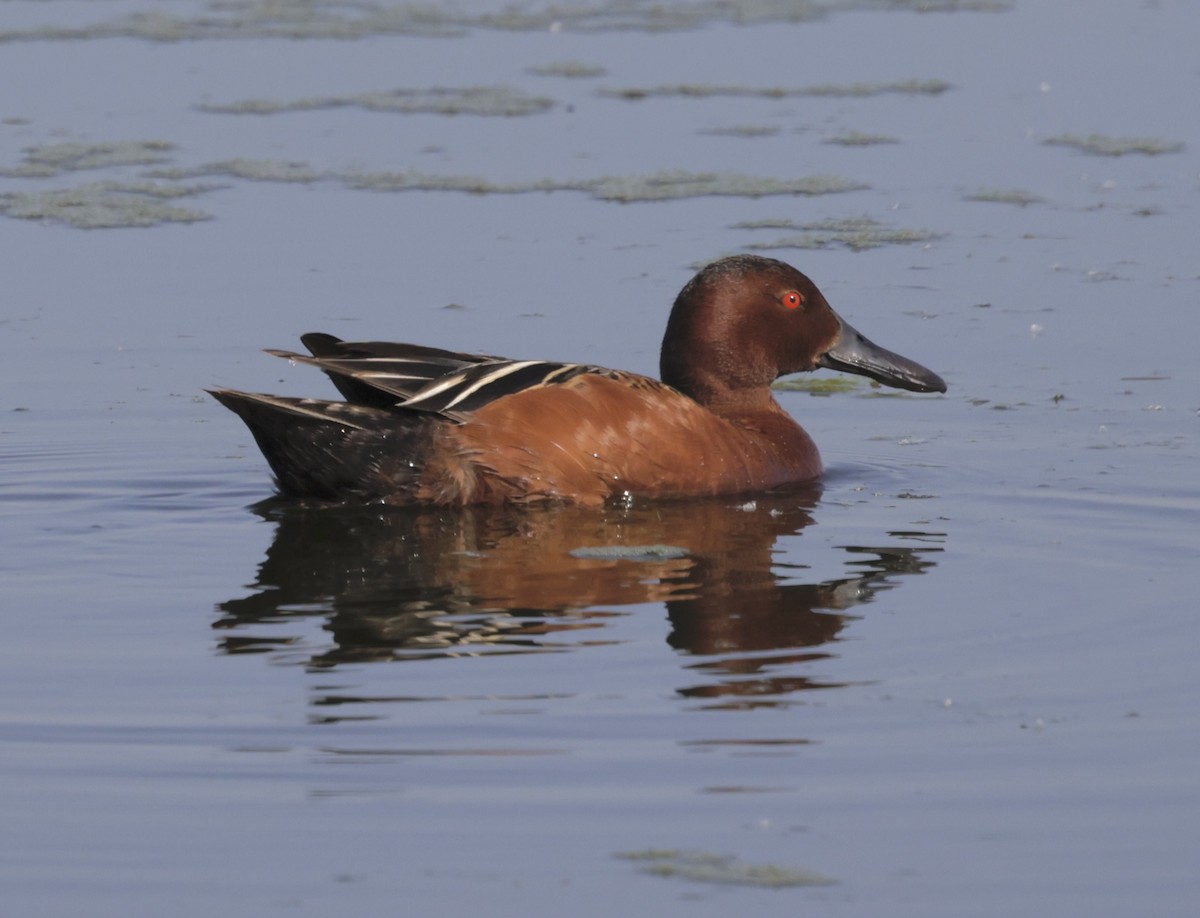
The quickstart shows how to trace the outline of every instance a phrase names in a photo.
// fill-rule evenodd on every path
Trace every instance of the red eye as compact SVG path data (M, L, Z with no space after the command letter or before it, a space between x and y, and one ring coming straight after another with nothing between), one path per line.
M803 305L804 300L802 296L799 292L792 290L784 293L781 298L781 301L786 308L791 309L796 309Z

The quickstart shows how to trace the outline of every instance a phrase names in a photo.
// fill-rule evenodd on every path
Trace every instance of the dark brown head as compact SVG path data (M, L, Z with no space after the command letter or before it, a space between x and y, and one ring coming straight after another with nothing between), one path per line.
M945 392L945 382L930 370L873 344L842 320L810 279L784 262L758 256L736 255L710 263L683 287L673 306L662 345L660 368L662 380L707 406L732 401L749 401L769 394L768 387L778 376L826 367L867 376L887 385L923 392Z

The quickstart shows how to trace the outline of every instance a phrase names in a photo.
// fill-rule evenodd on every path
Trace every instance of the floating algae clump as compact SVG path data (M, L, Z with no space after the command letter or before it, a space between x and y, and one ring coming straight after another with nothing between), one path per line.
M460 36L474 29L515 32L657 32L696 29L714 23L744 25L815 20L843 9L865 8L964 11L998 11L1010 7L1004 0L889 0L885 3L837 0L697 0L654 2L521 3L471 13L458 8L464 4L357 2L353 0L213 0L192 6L201 7L193 16L156 11L115 16L92 24L0 29L0 43L22 41L81 41L119 37L159 42L265 39L318 40L358 40L380 35Z
M837 880L814 871L771 865L745 864L730 856L698 851L649 849L642 851L620 852L615 857L641 864L642 872L655 876L724 885L754 886L772 888L835 885Z
M898 143L898 139L884 135L877 135L854 131L844 133L824 139L823 143L850 147L863 146L885 145Z
M840 245L857 252L888 245L924 242L939 238L939 234L924 230L886 227L870 218L854 218L834 219L802 224L779 220L750 222L735 224L733 228L754 229L798 229L804 231L802 235L785 237L771 242L753 243L744 247L750 250L768 250L788 248L807 249L820 249Z
M757 197L773 195L819 195L866 189L867 185L832 176L815 176L786 180L727 173L695 173L670 171L641 176L605 178L596 183L592 193L598 198L625 202L675 199L704 196L724 196Z
M1132 154L1157 155L1180 152L1184 149L1184 143L1148 138L1123 138L1094 134L1084 137L1069 134L1048 138L1042 142L1046 145L1072 147L1089 154L1114 157Z
M865 97L886 94L923 95L938 95L950 89L952 85L942 80L920 80L912 79L887 82L843 84L821 84L799 88L698 84L674 84L651 87L635 87L603 91L604 95L630 100L669 96L698 98L721 97L765 98L774 99L793 97Z
M125 141L101 143L80 143L70 142L31 147L24 151L24 164L17 168L0 170L0 174L22 177L50 177L64 172L120 166L156 164L169 160L168 152L174 149L174 144L162 141Z
M222 174L252 180L291 183L307 183L319 180L323 176L303 163L239 158L208 164L201 169L201 174Z
M596 199L626 203L670 200L708 196L761 197L775 195L820 195L863 189L869 186L836 177L818 176L784 179L725 173L696 173L673 171L627 176L612 176L595 179L567 180L542 179L527 182L497 183L481 177L433 175L411 172L353 173L342 176L350 186L367 190L386 191L430 190L467 192L481 194L511 194L559 191L578 191L590 193Z
M541 180L530 182L498 183L480 176L450 175L438 175L409 170L401 172L349 172L341 176L348 186L361 190L394 192L411 191L453 191L477 194L519 194L540 191L585 190L588 183L557 182L553 180Z
M701 133L716 136L742 137L747 138L765 136L773 136L780 133L780 128L775 126L761 125L732 125L734 126L712 128L701 131Z
M73 188L30 193L15 193L0 197L0 210L9 216L21 219L61 222L82 229L125 227L145 227L174 222L188 223L209 219L209 214L165 203L170 199L199 193L207 189L197 186L162 185L148 182L131 183L97 182Z
M772 388L777 391L803 391L815 396L827 396L832 394L852 391L864 384L857 379L840 375L833 377L790 377L777 380L772 384Z
M604 75L607 71L603 67L575 61L562 61L549 63L545 65L528 68L527 72L534 75L541 76L571 78L571 79L596 77Z
M965 196L965 200L976 202L999 203L1011 204L1024 207L1030 204L1043 203L1043 198L1034 193L1017 189L984 189Z
M199 110L211 113L246 115L271 115L287 112L320 110L347 107L355 107L367 110L411 114L502 116L512 117L534 114L553 107L553 100L538 96L529 96L507 87L467 87L459 88L403 89L338 96L314 97L288 101L251 99L225 104L207 104L198 106Z

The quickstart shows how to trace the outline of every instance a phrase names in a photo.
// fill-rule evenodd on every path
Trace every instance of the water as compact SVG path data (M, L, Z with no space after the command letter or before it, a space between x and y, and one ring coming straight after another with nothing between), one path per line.
M330 20L234 19L240 9L195 3L90 5L7 3L0 73L11 92L0 113L0 194L77 191L72 208L34 197L45 220L0 219L7 283L0 323L0 564L7 629L0 650L1 869L6 913L36 915L566 913L920 915L1191 915L1197 896L1197 624L1197 319L1194 5L1019 3L1002 10L920 14L862 8L799 22L745 6L742 25L703 5L671 7L667 19L628 7L620 31L602 13L489 27L464 3L434 36L368 22L359 39L329 38ZM830 397L780 394L821 446L830 470L821 487L778 498L553 513L314 511L272 502L266 468L240 422L199 392L209 384L314 396L329 391L319 373L260 354L311 330L654 371L666 308L698 260L799 235L818 247L769 250L802 268L865 335L942 373L947 396L885 395L864 383ZM868 189L823 195L707 196L616 204L594 185L627 190L665 170L790 181L830 175ZM365 93L499 85L555 104L527 116L384 112L347 101ZM82 186L152 181L190 195L160 201L209 218L176 223L144 193ZM204 111L249 99L285 101L342 100L267 116ZM1120 157L1042 141L1093 136L1151 142ZM689 554L604 559L580 548L678 546ZM866 216L866 249L848 248L835 232ZM418 174L417 190L383 191L379 175ZM152 226L77 229L79 214ZM503 194L496 187L541 182L577 189ZM645 94L676 86L738 88L738 93ZM71 168L32 176L47 147ZM948 82L940 94L896 91L911 80ZM92 23L100 30L30 35L30 28ZM312 182L279 181L281 163L313 173ZM469 178L486 194L438 190ZM196 25L202 15L229 25L220 35ZM889 229L930 238L887 243ZM273 38L279 27L327 37Z

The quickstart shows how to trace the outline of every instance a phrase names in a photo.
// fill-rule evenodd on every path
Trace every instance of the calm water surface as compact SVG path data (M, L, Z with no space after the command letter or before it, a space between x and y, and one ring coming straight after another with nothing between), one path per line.
M1200 739L1196 566L1200 551L1198 164L1196 4L1024 2L932 14L819 4L812 19L773 6L525 7L517 21L479 3L417 20L396 6L4 3L0 79L13 90L0 107L0 238L7 258L0 324L0 551L6 632L0 647L0 875L6 914L50 916L415 914L572 915L1194 915ZM321 375L260 354L311 330L654 370L667 307L698 261L759 245L805 270L863 333L945 375L946 397L893 394L857 382L835 395L779 394L822 446L830 471L821 486L773 497L580 512L312 510L272 500L266 468L239 421L199 393L206 384L313 395L328 393Z

